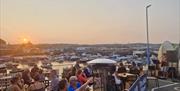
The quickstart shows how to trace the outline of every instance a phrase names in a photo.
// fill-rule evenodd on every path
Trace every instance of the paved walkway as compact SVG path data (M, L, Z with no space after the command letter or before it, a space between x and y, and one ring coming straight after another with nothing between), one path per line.
M172 84L166 85L156 89L154 89L154 91L180 91L180 83L176 83ZM152 91L153 91L153 90L152 90Z
M156 87L154 82L152 81L149 82L149 87L148 88L149 90L147 91L180 91L180 82L173 82L169 80L163 80L159 79L159 85L161 86L157 87Z

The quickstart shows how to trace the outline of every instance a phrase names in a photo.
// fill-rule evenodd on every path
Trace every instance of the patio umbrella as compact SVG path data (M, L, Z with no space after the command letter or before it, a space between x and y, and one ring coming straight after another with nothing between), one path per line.
M108 86L109 80L108 82L109 77L108 79L108 73L109 73L112 66L113 65L117 62L115 61L110 59L100 58L101 59L96 59L88 62L88 64L92 65L93 70L93 74L95 69L100 78L101 82L100 86L101 85L100 91L110 91L108 90ZM93 77L94 79L94 76Z
M118 63L116 61L108 59L100 58L102 59L96 59L88 62L88 64L113 64Z
M168 50L169 51L175 51L175 49L172 44L173 43L168 42L170 41L165 41L160 47L158 53L158 60L161 61L163 60L163 54L166 54Z

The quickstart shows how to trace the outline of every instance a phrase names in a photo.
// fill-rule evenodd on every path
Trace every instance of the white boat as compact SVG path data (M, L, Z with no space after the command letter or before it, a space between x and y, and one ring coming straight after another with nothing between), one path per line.
M6 65L4 64L0 64L0 69L2 69L6 68Z
M43 68L50 69L52 68L52 64L47 62L43 62L45 63L42 63L41 67Z

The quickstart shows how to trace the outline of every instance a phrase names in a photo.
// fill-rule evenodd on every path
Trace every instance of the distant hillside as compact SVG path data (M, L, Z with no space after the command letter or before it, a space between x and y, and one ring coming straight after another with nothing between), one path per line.
M132 43L128 44L95 44L91 45L81 44L83 45L79 44L41 44L35 45L39 48L45 49L54 48L58 48L56 49L61 48L69 48L84 47L100 47L115 48L125 48L140 47L146 47L146 43ZM150 44L150 46L154 48L155 47L156 48L160 46L160 44Z
M0 38L0 45L5 45L6 43L6 41Z

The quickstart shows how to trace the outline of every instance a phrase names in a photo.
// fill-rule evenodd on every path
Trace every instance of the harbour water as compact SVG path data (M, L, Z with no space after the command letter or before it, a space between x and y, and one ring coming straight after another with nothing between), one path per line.
M57 71L60 76L63 71L63 68L67 68L68 66L68 68L74 65L76 63L74 62L64 62L60 63L56 62L51 62L52 66L52 69L57 70ZM30 66L26 64L20 64L19 63L18 68L23 69L30 69L34 66ZM46 69L41 67L42 65L42 61L38 61L40 62L37 62L38 67L43 69L44 70L48 70Z

